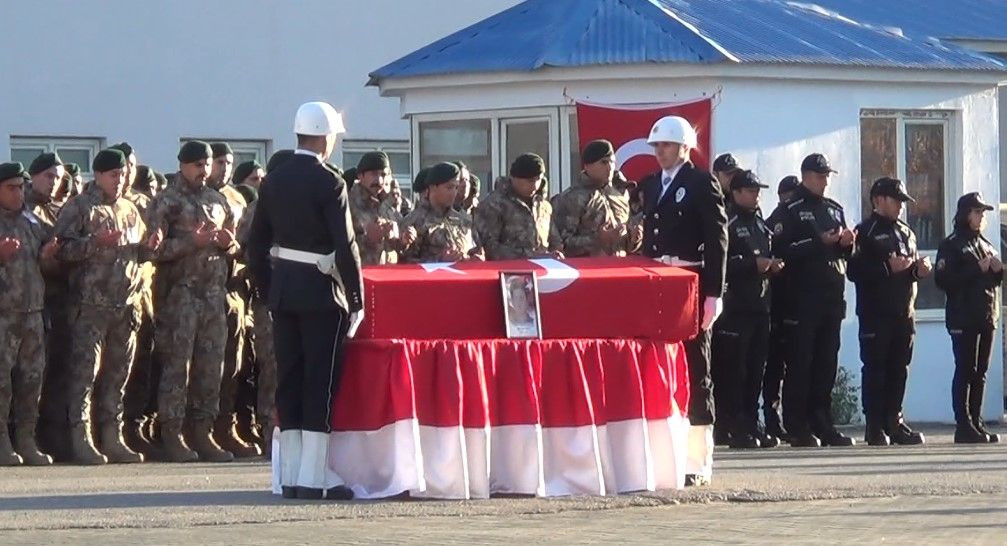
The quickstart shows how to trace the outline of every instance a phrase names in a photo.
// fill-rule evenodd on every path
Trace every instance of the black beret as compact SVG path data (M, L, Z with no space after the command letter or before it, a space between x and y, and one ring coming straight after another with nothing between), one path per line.
M295 155L294 150L290 149L282 149L273 153L267 162L265 170L268 173L274 170Z
M351 185L358 179L358 169L355 167L351 167L344 172L342 176L345 182Z
M244 184L240 184L234 187L243 197L245 200L246 204L250 204L257 199L257 191L254 187Z
M390 167L390 162L388 156L382 151L366 152L360 159L356 167L356 171L361 174L369 171L382 170Z
M240 184L257 169L261 169L262 167L257 161L251 160L252 161L247 161L240 164L235 168L232 179L235 184Z
M430 167L426 174L425 181L425 186L427 187L444 184L456 178L460 175L460 169L452 163L442 162Z
M510 176L520 178L534 178L543 174L545 170L545 164L543 159L538 155L531 153L526 153L515 159L510 168Z
M109 148L100 151L94 158L92 164L92 170L97 173L104 172L119 168L124 168L127 164L126 157L122 151L118 149Z
M153 169L146 165L137 165L136 178L133 185L137 188L145 190L156 186L157 182Z
M28 169L28 173L33 176L52 167L64 164L56 152L47 152L41 154L33 160Z
M0 182L19 177L23 178L25 174L24 166L19 162L8 162L0 164Z
M213 156L211 146L204 141L195 140L186 142L181 148L178 154L178 160L182 163L194 163L204 159L209 159Z
M426 178L429 171L429 167L420 170L414 179L412 186L413 193L417 194L421 193L425 190L427 186L426 182Z
M121 151L125 156L133 155L135 152L133 147L127 142L124 141L109 147L109 149L113 149Z
M582 163L586 165L597 162L607 157L614 156L615 151L610 141L601 139L593 141L587 144L584 148L581 154Z
M80 166L75 163L68 163L64 165L66 171L71 177L75 177L80 175Z
M233 155L233 151L227 142L216 142L211 145L213 156L213 158L217 158L229 154Z
M739 168L736 158L730 153L719 155L714 161L712 169L715 172L728 172L736 170Z

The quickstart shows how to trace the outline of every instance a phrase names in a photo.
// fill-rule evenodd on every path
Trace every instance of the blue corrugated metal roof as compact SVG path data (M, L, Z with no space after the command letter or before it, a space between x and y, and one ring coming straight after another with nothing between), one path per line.
M559 67L652 63L747 63L806 64L960 70L1007 70L1007 62L911 33L902 34L860 22L812 5L782 0L528 0L418 50L371 73L372 82L383 78L498 71L532 71L546 66Z
M877 24L894 25L915 33L945 39L957 39L1007 41L1007 0L808 0L833 10L837 10L854 19Z

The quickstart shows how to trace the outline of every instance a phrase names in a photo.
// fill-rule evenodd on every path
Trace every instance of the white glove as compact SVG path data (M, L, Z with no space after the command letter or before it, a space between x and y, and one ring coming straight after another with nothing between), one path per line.
M355 335L364 318L364 314L363 310L359 310L361 311L354 312L350 314L349 319L350 324L347 333L347 338L354 338Z
M705 331L710 329L723 310L722 299L718 297L705 297L703 304L703 316L701 330Z

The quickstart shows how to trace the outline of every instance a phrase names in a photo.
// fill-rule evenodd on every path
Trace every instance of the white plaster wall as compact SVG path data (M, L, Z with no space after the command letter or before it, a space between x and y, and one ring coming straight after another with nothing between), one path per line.
M110 144L126 138L137 148L141 160L163 170L176 169L175 157L180 137L271 139L274 149L293 145L292 118L298 104L307 100L328 100L345 113L349 139L409 139L408 124L401 119L395 101L382 100L374 87L365 87L368 72L435 40L515 4L520 0L299 0L295 2L276 0L172 0L168 2L124 0L36 0L3 3L3 19L11 23L0 36L0 66L5 82L0 88L0 158L8 155L6 139L11 135L102 137Z

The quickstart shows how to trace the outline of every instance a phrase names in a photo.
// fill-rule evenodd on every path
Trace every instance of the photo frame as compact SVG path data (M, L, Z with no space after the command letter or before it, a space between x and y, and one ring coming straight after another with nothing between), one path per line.
M509 271L500 273L500 279L503 302L504 319L507 339L542 339L542 324L539 300L538 281L536 273L531 271Z

